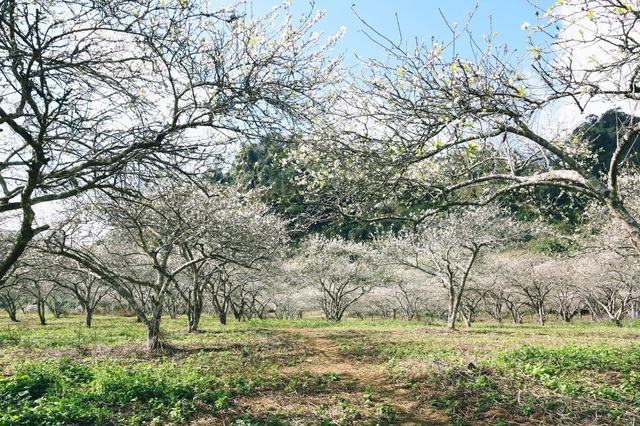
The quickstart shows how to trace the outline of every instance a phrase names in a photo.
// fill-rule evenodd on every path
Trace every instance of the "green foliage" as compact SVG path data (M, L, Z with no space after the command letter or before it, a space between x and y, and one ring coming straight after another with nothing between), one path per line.
M606 347L584 347L568 346L570 347L552 348L526 347L518 351L507 354L503 359L507 365L515 366L521 364L542 363L555 374L561 371L579 371L587 369L601 371L627 371L640 365L640 348L634 347L630 348Z
M572 422L576 424L590 424L590 419L601 417L603 424L622 424L638 415L640 407L640 391L637 367L640 357L640 350L636 348L563 346L555 348L527 347L513 351L508 351L493 359L486 360L479 366L453 366L441 371L430 372L429 385L434 387L436 394L430 401L432 407L446 412L453 424L469 424L474 422L470 419L482 419L486 412L500 413L503 417L493 415L491 424L504 424L509 421L517 422L518 417L530 418L543 412L547 422Z
M327 390L328 385L340 379L337 374L333 373L318 375L303 373L292 376L288 379L284 387L285 392L292 394L302 394L321 393Z
M105 423L109 411L104 407L87 404L85 396L76 390L87 385L91 377L91 372L82 367L73 365L64 359L59 364L53 363L40 364L34 363L27 364L11 377L0 381L0 424L28 425L33 424L90 424Z
M440 396L434 398L431 402L432 407L441 409L447 412L452 420L456 423L460 421L459 411L465 409L471 409L477 414L485 412L494 406L509 402L509 396L504 394L500 389L499 385L495 377L490 370L481 370L471 371L460 368L450 368L443 373L435 375L435 380L445 383L447 387L447 391Z
M246 189L259 189L262 193L262 201L272 207L275 212L288 220L293 240L299 240L310 234L316 233L331 237L338 236L348 240L359 241L370 239L373 235L381 230L390 229L399 230L407 222L398 220L384 220L374 223L367 223L347 218L331 206L318 204L307 199L302 183L305 179L305 170L301 170L287 161L291 149L295 149L296 143L294 138L286 140L277 135L272 135L257 142L244 145L237 154L234 166L230 170L227 178L219 178L228 181L232 181ZM400 197L399 207L390 210L386 207L376 207L378 215L400 216L421 211L425 206L421 203L416 203L413 196L409 192ZM472 146L471 153L476 153Z
M571 347L551 348L526 347L518 351L506 354L502 359L505 367L519 372L537 381L544 386L565 395L572 396L588 396L601 399L617 401L626 401L635 405L640 409L640 391L637 368L640 363L640 348L634 347L625 349L614 347ZM602 374L616 377L615 381L611 383L599 380Z
M544 237L541 237L532 239L528 243L528 249L534 253L549 254L560 253L569 251L575 247L575 244L573 242L556 238Z
M151 422L155 418L169 419L175 422L186 421L201 403L214 410L229 406L230 395L239 392L234 383L224 383L212 376L201 375L194 371L185 371L175 375L175 366L154 366L142 364L134 366L122 366L109 363L90 365L63 359L57 363L43 363L31 362L24 365L12 376L0 382L0 424L121 424L128 423L135 424Z
M301 237L297 229L310 226L317 231L321 229L323 225L307 221L324 215L323 209L305 204L304 194L300 192L298 183L304 174L286 162L290 147L296 143L292 140L284 140L276 134L262 139L257 143L249 143L243 146L237 154L234 165L229 172L229 179L245 189L250 190L260 190L262 194L262 200L270 206L274 211L290 221L290 230L294 233L293 237L297 239Z
M578 144L584 145L586 149L582 153L580 160L597 176L604 178L608 172L610 164L620 138L625 137L624 132L640 121L637 117L631 116L618 109L611 109L599 116L591 115L579 126L574 130L573 135L577 138ZM629 136L633 142L627 145L627 150L622 157L627 165L640 165L640 152L636 143L640 135L636 133Z
M260 419L254 418L250 416L242 416L235 419L231 424L233 426L285 426L288 424L280 419L276 416L270 416L264 419Z
M377 406L377 410L379 415L379 425L395 424L398 420L397 415L394 410L392 406L386 403L382 403Z
M124 326L131 323L132 319L121 317L101 317L101 326L88 329L79 321L69 318L50 320L47 327L33 327L22 329L18 331L10 328L0 329L0 347L9 346L28 348L57 348L87 346L98 344L117 344L130 343L144 338L145 330L141 327Z

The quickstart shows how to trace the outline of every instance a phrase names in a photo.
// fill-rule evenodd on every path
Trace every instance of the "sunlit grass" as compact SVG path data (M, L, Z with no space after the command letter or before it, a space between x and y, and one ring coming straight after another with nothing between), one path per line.
M145 327L134 318L96 316L93 328L87 330L80 315L49 319L48 326L39 325L36 316L25 316L16 324L0 318L0 384L0 424L115 424L182 423L204 415L239 424L265 424L272 420L288 425L290 420L324 418L327 424L359 424L357 419L395 419L394 395L382 395L376 384L338 374L307 371L312 356L308 340L316 337L336 345L342 363L380 370L398 389L408 389L408 397L446 416L451 423L470 424L491 420L535 420L544 423L590 424L596 417L608 424L627 424L627 420L637 418L640 407L640 329L637 322L626 322L624 327L580 321L568 324L553 321L544 327L533 323L519 325L479 322L470 329L449 332L440 324L386 320L348 320L338 323L316 319L232 321L222 327L212 315L203 318L200 333L186 333L186 318L164 318L162 326L165 350L153 356L144 351ZM282 402L265 416L253 413L253 399L265 395ZM233 407L242 399L245 413ZM119 400L110 394L126 395Z

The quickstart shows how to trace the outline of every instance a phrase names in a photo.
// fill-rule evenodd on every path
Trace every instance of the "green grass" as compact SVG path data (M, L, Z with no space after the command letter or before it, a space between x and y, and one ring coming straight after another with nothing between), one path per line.
M349 320L338 323L319 320L231 322L221 327L213 317L204 318L201 333L185 333L185 318L165 319L162 326L166 349L153 357L144 350L145 329L132 318L96 316L94 328L86 329L80 316L69 316L40 327L34 317L26 317L16 324L0 318L0 425L77 424L183 424L200 419L205 423L215 421L238 425L323 424L327 425L394 424L418 419L426 412L439 416L449 424L507 424L511 423L566 424L631 424L640 420L640 328L637 323L626 323L624 327L580 321L571 324L553 323L546 326L479 323L469 330L448 332L440 325L398 321ZM337 346L337 361L310 345L314 337ZM335 366L322 363L339 362Z
M271 375L249 378L241 374L221 376L211 373L207 369L167 362L153 364L145 363L125 366L110 362L95 364L76 362L64 358L53 363L29 362L22 365L10 378L0 381L0 424L30 425L39 424L150 424L183 423L197 412L211 414L229 407L235 397L267 390L299 395L327 392L331 384L339 379L336 375L297 374L286 377Z
M225 408L239 387L246 391L247 386L221 381L210 375L200 375L197 371L183 369L177 376L175 367L167 364L157 365L122 366L111 363L88 365L63 359L55 363L28 363L21 366L14 375L0 383L0 423L21 425L70 423L86 425L112 423L132 424L160 422L164 419L176 422L183 421L201 405L207 404L210 408Z
M598 400L618 401L640 408L640 346L626 348L610 347L576 347L571 346L559 348L543 348L529 347L503 355L502 363L503 370L511 371L533 380L547 388L569 397L585 397Z
M344 354L358 360L369 359L384 365L396 379L429 401L433 408L445 411L453 424L471 424L484 419L484 413L494 411L492 422L534 417L540 422L550 424L589 424L596 419L604 420L604 424L631 424L640 418L640 336L636 323L629 322L623 329L612 325L578 322L574 324L554 323L545 326L480 324L469 330L447 333L441 329L421 328L400 332L384 329L374 331L354 330L350 333L333 332L332 336Z

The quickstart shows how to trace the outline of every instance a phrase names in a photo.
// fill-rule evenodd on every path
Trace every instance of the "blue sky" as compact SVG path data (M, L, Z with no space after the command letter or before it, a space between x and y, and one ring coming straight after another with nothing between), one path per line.
M357 13L376 29L389 36L397 37L397 27L395 17L397 13L403 32L404 40L416 38L428 42L433 35L440 39L447 38L448 30L439 12L440 9L450 22L464 23L477 2L479 6L472 22L472 31L478 36L490 32L490 28L497 32L499 42L509 44L512 48L525 49L527 33L520 28L524 21L535 23L534 7L526 0L361 0L316 0L316 8L327 10L327 15L317 28L327 34L335 33L342 25L348 29L338 48L343 51L348 62L352 62L353 51L364 57L380 57L382 52L361 33L364 27L352 11L353 3ZM263 0L254 0L254 11L259 14L262 10L269 10L277 1ZM305 0L292 0L293 11L306 11L310 3ZM534 0L536 4L547 9L554 0Z

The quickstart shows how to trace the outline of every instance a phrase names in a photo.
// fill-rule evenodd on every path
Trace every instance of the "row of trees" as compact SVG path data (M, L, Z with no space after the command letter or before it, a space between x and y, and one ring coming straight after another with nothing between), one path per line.
M62 259L51 257L40 257L39 263L48 270L46 274L39 273L34 267L25 264L21 265L20 273L11 277L0 291L0 308L6 311L11 321L18 322L18 314L33 311L37 312L41 325L47 325L47 310L57 318L70 313L84 313L86 326L90 328L93 323L93 316L97 310L103 313L131 316L137 316L135 309L102 279ZM198 331L199 320L203 312L214 312L218 317L221 324L225 324L227 316L232 314L236 320L256 318L266 318L269 313L281 314L273 307L278 305L272 302L275 290L271 286L243 268L226 265L219 268L216 274L209 279L205 288L201 289L194 287L188 289L177 280L167 292L163 313L172 317L179 315L187 316L187 330L191 332ZM149 303L149 296L142 288L134 292L142 304ZM199 299L194 300L188 299L188 292L198 294ZM288 315L285 310L281 315ZM144 320L138 316L139 322Z
M289 260L283 269L257 272L240 267L221 266L203 290L194 282L191 288L177 281L169 290L164 312L169 315L186 314L188 319L187 330L197 332L199 319L204 311L215 312L222 324L226 324L226 316L231 313L236 320L267 317L294 318L302 313L319 309L327 319L341 320L349 307L356 316L368 315L386 318L403 318L408 320L449 318L451 287L448 281L433 279L437 266L432 273L427 265L419 269L405 257L398 264L391 258L385 258L389 265L398 265L406 269L380 267L386 260L377 252L366 251L362 245L347 242L314 238L295 260ZM533 314L542 325L550 313L566 322L588 313L593 321L609 320L620 326L623 318L637 318L640 311L640 289L637 270L629 259L615 255L585 253L569 259L509 251L491 254L480 260L468 277L464 290L457 286L458 316L468 327L480 314L500 322L508 318L515 324L520 324L526 314ZM57 317L72 310L82 309L86 315L86 325L90 328L93 313L99 305L104 312L136 313L131 306L99 278L68 263L50 263L41 259L39 268L26 266L0 292L0 304L13 321L17 321L17 312L29 305L34 306L44 326L46 308ZM37 270L45 265L48 272L46 276ZM199 298L189 299L189 293L198 294Z
M595 320L609 319L619 325L625 317L637 318L640 300L637 269L632 251L611 252L610 244L620 242L620 237L610 239L607 226L597 235L588 236L593 247L553 256L533 253L526 242L551 228L515 220L505 210L482 208L453 211L419 227L399 233L383 233L370 242L356 242L314 235L292 250L287 247L286 223L267 212L267 207L252 194L238 193L225 185L209 184L202 187L155 188L153 198L93 200L65 219L22 260L0 284L0 303L14 321L18 310L26 301L35 306L43 325L47 306L56 317L73 306L84 310L88 327L98 305L109 311L130 312L147 326L149 349L159 348L161 316L186 314L188 332L197 331L203 311L215 312L223 325L231 312L237 320L271 316L293 318L305 311L320 310L327 319L340 321L350 308L356 315L400 316L410 320L422 317L445 318L450 330L462 319L468 327L481 313L500 322L507 316L515 323L521 323L526 313L533 313L543 325L551 312L566 322L580 314L588 314Z
M634 265L626 259L616 258L599 259L586 254L571 260L541 255L533 255L520 252L510 252L494 255L477 266L478 270L473 276L461 298L459 313L459 318L468 327L479 318L489 319L501 322L507 320L520 325L526 316L531 316L543 326L551 315L558 320L568 322L577 317L589 316L593 322L609 321L621 327L623 318L636 319L640 316L640 288L638 284L638 271L633 271ZM440 320L448 317L446 290L433 283L429 285L415 283L408 279L403 283L381 289L355 309L358 315L369 315L391 318Z
M196 331L204 309L214 310L224 324L229 311L240 318L268 313L291 317L315 300L326 317L334 320L390 288L406 309L421 300L443 306L450 329L461 315L470 325L480 306L488 305L498 319L503 305L517 321L525 305L543 321L552 309L565 319L584 308L618 322L638 305L633 273L640 245L637 196L637 118L640 9L623 0L566 0L539 14L540 22L530 28L529 59L497 44L491 35L476 41L465 26L451 26L451 40L410 45L366 28L386 57L365 62L361 74L342 79L341 61L328 53L340 35L325 37L312 30L324 14L311 10L293 17L287 2L256 18L242 2L217 10L206 0L114 0L109 2L0 0L0 226L0 281L3 304L14 315L28 293L44 323L47 303L54 314L64 310L64 294L73 294L90 319L98 304L115 300L147 326L149 349L159 348L162 316L185 311L190 331ZM538 262L514 251L547 232L557 241L556 229L513 218L511 210L530 211L550 198L561 199L560 212L591 231L587 238L575 237L586 254L569 251L564 255L590 258L570 274L574 259ZM592 103L616 107L625 104L628 114L612 109L607 144L601 142L597 119L570 130L545 122L549 112L572 108L583 114ZM246 168L227 166L240 142L251 157L256 140L275 139L280 148ZM334 236L355 237L345 224L360 221L355 243ZM578 219L574 202L595 211ZM471 52L459 53L460 40L470 37ZM255 165L276 174L266 179L256 175ZM332 234L327 237L309 236L309 229ZM37 210L45 205L56 214L43 215ZM410 295L415 285L424 290L420 297ZM496 256L503 256L504 264L490 262ZM585 282L572 283L582 273Z
M241 302L230 304L231 295L249 291L249 283L260 279L254 273L284 252L287 238L282 221L267 212L266 207L251 194L241 194L226 186L207 184L172 187L170 181L162 181L147 186L138 197L102 197L90 200L70 210L70 216L63 219L51 232L34 244L29 255L21 260L3 280L1 287L38 288L37 303L42 306L56 294L53 289L58 287L74 294L87 315L87 324L90 325L92 312L105 294L104 287L147 325L149 345L153 350L159 343L161 315L168 307L179 302L185 305L189 320L188 331L197 330L204 303L205 291L211 290L210 296L223 319L230 307L242 311L246 308L248 294L241 294ZM25 281L34 283L25 286Z

